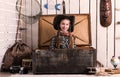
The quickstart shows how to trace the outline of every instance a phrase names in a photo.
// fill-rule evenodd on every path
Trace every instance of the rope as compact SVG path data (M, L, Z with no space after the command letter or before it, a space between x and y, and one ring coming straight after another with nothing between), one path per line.
M65 14L65 1L63 0L62 4L63 6L63 14Z
M33 47L33 35L32 32L33 34L32 27L32 23L31 24L31 50ZM33 5L32 4L32 0L31 1L31 17L32 15L32 9ZM31 21L32 22L32 18Z
M18 9L20 9L18 14L18 18L17 27L16 35L15 42L17 42L18 37L18 33L20 24L20 20L21 12L22 0L20 2L20 8Z

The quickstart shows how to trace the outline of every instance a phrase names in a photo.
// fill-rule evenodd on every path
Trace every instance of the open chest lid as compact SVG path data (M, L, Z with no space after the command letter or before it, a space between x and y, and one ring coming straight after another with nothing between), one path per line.
M70 15L75 16L75 18L74 29L73 34L79 38L75 40L75 44L78 46L90 46L91 44L91 31L90 18L89 14L67 14ZM39 28L39 32L38 35L39 33L38 40L39 48L44 47L48 47L50 43L50 39L56 34L57 30L55 30L53 26L53 22L54 18L56 15L42 15L39 20L39 25L38 23Z

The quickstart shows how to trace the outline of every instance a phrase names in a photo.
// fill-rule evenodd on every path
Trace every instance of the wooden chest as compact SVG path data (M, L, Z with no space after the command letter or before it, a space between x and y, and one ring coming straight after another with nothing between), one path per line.
M56 73L54 74L60 73L60 74L64 73L68 74L67 73L71 74L72 73L87 73L86 67L95 67L96 65L96 49L92 48L91 45L91 30L90 19L90 15L88 14L73 14L71 15L75 16L74 31L74 35L81 39L75 39L75 44L76 44L78 48L74 49L57 49L49 51L48 48L50 41L49 40L55 35L57 31L53 29L53 20L55 16L56 15L44 15L40 17L38 27L39 25L39 37L38 39L39 49L35 50L33 53L33 60L32 65L33 73L35 74L52 73Z
M45 50L37 50L33 52L33 73L36 74L47 74L45 73L49 74L47 73L51 74L49 73L61 74L65 74L80 73L78 74L83 73L87 73L87 67L95 67L96 65L96 50L92 48L88 47L82 47L84 48L74 49L56 49L51 51Z

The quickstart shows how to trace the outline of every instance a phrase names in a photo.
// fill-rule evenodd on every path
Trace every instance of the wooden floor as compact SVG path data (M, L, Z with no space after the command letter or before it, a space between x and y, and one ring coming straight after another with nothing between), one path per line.
M61 75L62 74L53 75L55 74L51 75L33 75L32 73L26 74L12 74L4 72L0 72L0 77L120 77L120 74L117 74L105 76L100 76L92 75L78 74L71 74L67 75L69 74L65 75L63 74Z

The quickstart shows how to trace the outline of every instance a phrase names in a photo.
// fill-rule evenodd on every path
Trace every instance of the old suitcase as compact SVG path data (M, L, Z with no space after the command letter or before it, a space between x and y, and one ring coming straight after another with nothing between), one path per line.
M66 73L64 74L77 73L87 73L87 67L95 67L96 65L96 49L92 48L91 45L91 40L90 23L90 18L89 14L76 14L75 17L74 31L74 35L79 36L77 37L83 40L76 39L75 42L77 46L77 48L75 49L62 49L48 50L49 42L49 41L56 32L53 27L52 24L53 20L55 16L55 15L44 15L40 17L39 22L39 40L38 38L39 45L39 49L35 50L33 53L33 60L32 65L33 73L36 74L53 73L57 74L57 73L61 74Z
M33 73L36 74L46 74L44 73L49 74L47 73L51 74L49 73L64 74L72 74L79 73L77 74L83 73L87 73L87 67L95 67L96 65L96 50L92 48L88 48L84 47L85 48L73 49L57 49L49 51L47 50L37 50L34 52L33 53Z

